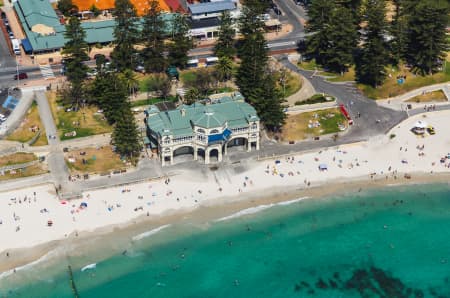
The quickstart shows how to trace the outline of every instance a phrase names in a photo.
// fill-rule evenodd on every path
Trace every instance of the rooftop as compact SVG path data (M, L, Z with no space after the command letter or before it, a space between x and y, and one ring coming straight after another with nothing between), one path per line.
M48 0L18 0L14 3L14 7L30 44L34 52L39 52L49 50L59 49L63 47L66 41L64 37L65 27L59 20L53 8ZM114 40L113 33L115 24L115 20L105 20L103 21L96 21L82 22L82 26L86 33L86 40L89 44L102 43L107 43ZM33 31L33 26L40 24L53 28L54 34L46 35ZM162 16L164 20L168 21L172 20L174 14L164 13ZM168 25L167 27L168 31L170 29Z
M188 105L180 105L177 109L169 111L161 111L155 106L151 106L147 111L148 116L147 123L148 127L161 136L168 135L172 135L177 137L194 135L193 126L197 126L208 129L217 127L221 128L227 123L229 128L247 127L250 122L259 120L254 108L247 103L243 101L243 96L237 92L229 96L225 96L215 101L217 103L204 105L199 103Z
M196 15L199 14L211 13L220 12L228 10L232 10L236 8L236 4L230 0L223 0L225 1L204 2L205 3L192 4L188 5L188 9L191 13Z

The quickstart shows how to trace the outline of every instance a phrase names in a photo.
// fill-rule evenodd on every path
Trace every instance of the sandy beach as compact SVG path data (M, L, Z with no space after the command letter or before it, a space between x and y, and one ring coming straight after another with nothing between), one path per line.
M450 123L450 111L428 113L409 118L386 134L361 143L332 147L319 151L259 161L244 161L235 168L220 169L203 176L195 171L186 171L166 179L156 180L138 184L85 192L82 199L67 201L58 201L53 185L42 185L9 192L0 193L0 272L20 266L44 255L46 251L64 242L89 237L99 233L105 234L141 223L152 222L152 226L166 225L188 216L198 216L210 220L228 215L253 206L277 203L295 198L323 196L335 192L374 186L426 182L447 182L450 171L450 159L445 158L450 151L450 136L445 133ZM418 136L409 131L417 120L423 120L436 129L436 135ZM32 253L29 247L37 247ZM140 231L147 230L141 226Z

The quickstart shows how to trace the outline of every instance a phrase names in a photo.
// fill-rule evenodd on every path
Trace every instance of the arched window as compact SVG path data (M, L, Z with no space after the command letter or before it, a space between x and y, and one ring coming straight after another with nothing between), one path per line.
M209 133L214 134L218 134L219 132L219 130L215 129L214 129Z

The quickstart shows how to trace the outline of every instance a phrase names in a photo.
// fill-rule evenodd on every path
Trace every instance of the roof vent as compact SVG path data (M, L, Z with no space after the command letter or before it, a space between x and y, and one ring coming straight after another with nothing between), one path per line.
M186 111L183 107L180 111L181 112L181 116L184 117L186 115Z

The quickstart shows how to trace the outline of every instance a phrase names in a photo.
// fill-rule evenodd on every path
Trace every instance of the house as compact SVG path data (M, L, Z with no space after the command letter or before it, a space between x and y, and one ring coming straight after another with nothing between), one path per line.
M176 156L188 154L192 155L194 160L203 159L206 165L213 161L221 162L223 155L227 154L228 148L232 146L243 146L245 150L249 151L253 148L259 151L260 141L260 120L254 108L246 102L239 92L217 95L206 103L195 103L191 105L182 105L175 109L164 111L153 105L146 112L147 135L144 142L159 156L163 167L167 162L172 165Z
M233 18L237 18L240 12L238 8L238 4L236 2L229 0L220 0L222 1L207 2L195 4L189 4L187 5L190 16L189 20L190 34L194 38L203 40L204 39L216 38L218 35L220 24L220 17L223 12L229 11L232 17Z

